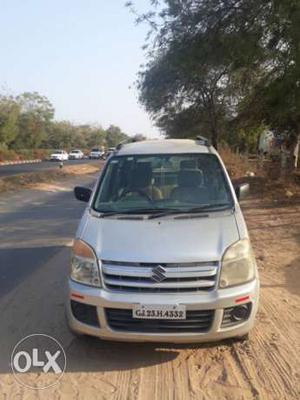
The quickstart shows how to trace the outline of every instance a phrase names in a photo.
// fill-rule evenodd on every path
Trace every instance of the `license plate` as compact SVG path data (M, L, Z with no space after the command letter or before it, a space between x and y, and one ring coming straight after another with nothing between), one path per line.
M152 319L173 320L182 320L186 319L186 309L184 305L144 305L140 304L142 305L137 305L133 308L132 313L133 318L140 319Z

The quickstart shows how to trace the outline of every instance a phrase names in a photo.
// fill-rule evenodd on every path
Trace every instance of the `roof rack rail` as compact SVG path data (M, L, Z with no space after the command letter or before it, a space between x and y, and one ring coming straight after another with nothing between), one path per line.
M211 142L210 139L207 138L203 136L198 135L196 138L196 140L199 144L207 146L211 146Z

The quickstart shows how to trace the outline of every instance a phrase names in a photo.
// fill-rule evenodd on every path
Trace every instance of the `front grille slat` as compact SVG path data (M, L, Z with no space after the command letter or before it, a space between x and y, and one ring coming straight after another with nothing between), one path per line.
M164 293L173 292L192 292L212 290L215 286L219 265L217 261L184 263L180 264L176 263L164 264L119 262L115 261L101 260L104 285L107 289L119 291Z
M110 317L110 320L117 323L137 323L138 320L134 319L129 321L127 317ZM193 319L183 320L192 324L206 324L210 321L211 317L211 316L205 319ZM175 325L179 323L177 322L182 320L168 320L168 324L171 325ZM162 321L164 320L159 320Z
M185 267L182 269L172 267L168 267L165 274L167 278L195 277L208 277L213 276L217 274L217 267ZM151 278L152 274L152 268L146 267L138 268L140 267L128 267L122 266L122 276L137 277L135 276L146 277ZM108 265L104 264L103 267L103 272L108 275L120 275L120 266L116 265Z
M214 286L214 281L196 280L187 281L181 282L168 282L166 281L159 283L147 281L141 281L131 280L131 281L119 279L106 279L106 283L111 286L135 287L142 288L148 288L150 287L155 289L158 288L197 288L204 287L206 288Z
M111 329L119 331L162 333L187 333L192 332L196 333L207 332L211 327L214 316L214 310L208 310L186 311L186 320L171 320L149 319L136 319L132 317L132 310L128 309L116 309L106 308L105 310L107 322Z

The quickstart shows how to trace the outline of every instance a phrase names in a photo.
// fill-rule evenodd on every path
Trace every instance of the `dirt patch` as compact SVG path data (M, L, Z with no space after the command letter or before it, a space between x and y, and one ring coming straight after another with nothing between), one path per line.
M98 172L102 168L102 164L96 163L94 164L87 164L72 166L65 166L59 170L58 166L57 169L31 173L22 174L0 178L0 194L9 191L13 191L20 190L26 188L37 188L37 189L45 187L45 185L50 185L54 182L60 182L64 180L73 176L88 174L93 174Z

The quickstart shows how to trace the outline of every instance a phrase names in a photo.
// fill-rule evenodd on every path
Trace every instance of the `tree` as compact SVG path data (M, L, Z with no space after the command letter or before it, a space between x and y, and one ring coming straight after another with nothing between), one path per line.
M17 149L23 148L27 149L39 147L47 135L52 120L54 115L54 109L49 100L45 97L40 95L36 92L31 93L26 92L16 97L16 101L20 108L20 112L18 120L19 133L12 145Z
M217 58L215 54L209 55L206 42L201 46L195 38L186 36L182 39L175 38L168 43L168 48L157 52L157 56L150 60L145 69L139 76L140 101L156 120L157 124L166 131L167 135L179 137L192 136L205 132L212 138L213 144L217 147L221 126L226 114L226 98L224 94L224 86L226 78L226 67L220 62L221 54ZM177 128L185 121L184 130L180 132ZM191 119L185 118L191 115Z
M286 130L296 137L300 132L300 29L300 2L292 0L157 0L152 3L150 11L138 16L138 21L146 21L150 23L151 29L149 37L152 42L151 46L147 43L149 60L139 77L140 100L158 123L167 128L178 128L176 121L186 121L185 132L202 126L202 120L208 125L214 144L218 142L224 126L234 122L233 126L245 129L259 127L263 123L277 130ZM192 115L192 126L189 127L188 115Z
M86 149L94 147L113 147L129 138L119 127L112 125L105 131L100 125L76 125L68 121L54 121L54 109L50 101L45 97L36 92L26 92L16 96L0 96L0 147L6 149L18 150L40 148L49 148L47 149L61 148L69 150L72 148L79 148Z
M14 141L17 136L19 131L18 126L18 120L20 109L13 97L0 96L0 145L7 147Z
M85 137L86 143L86 147L90 148L95 147L102 147L106 145L106 131L100 126L92 126L86 125L84 126L80 126L79 128L81 132L81 134Z
M66 121L56 121L51 124L49 128L48 134L43 143L43 147L54 149L55 148L59 149L63 149L72 147L73 138L74 132L74 127L70 122Z
M128 136L124 133L122 132L120 128L114 125L110 125L108 129L106 131L106 143L108 148L110 147L114 147L128 138Z

